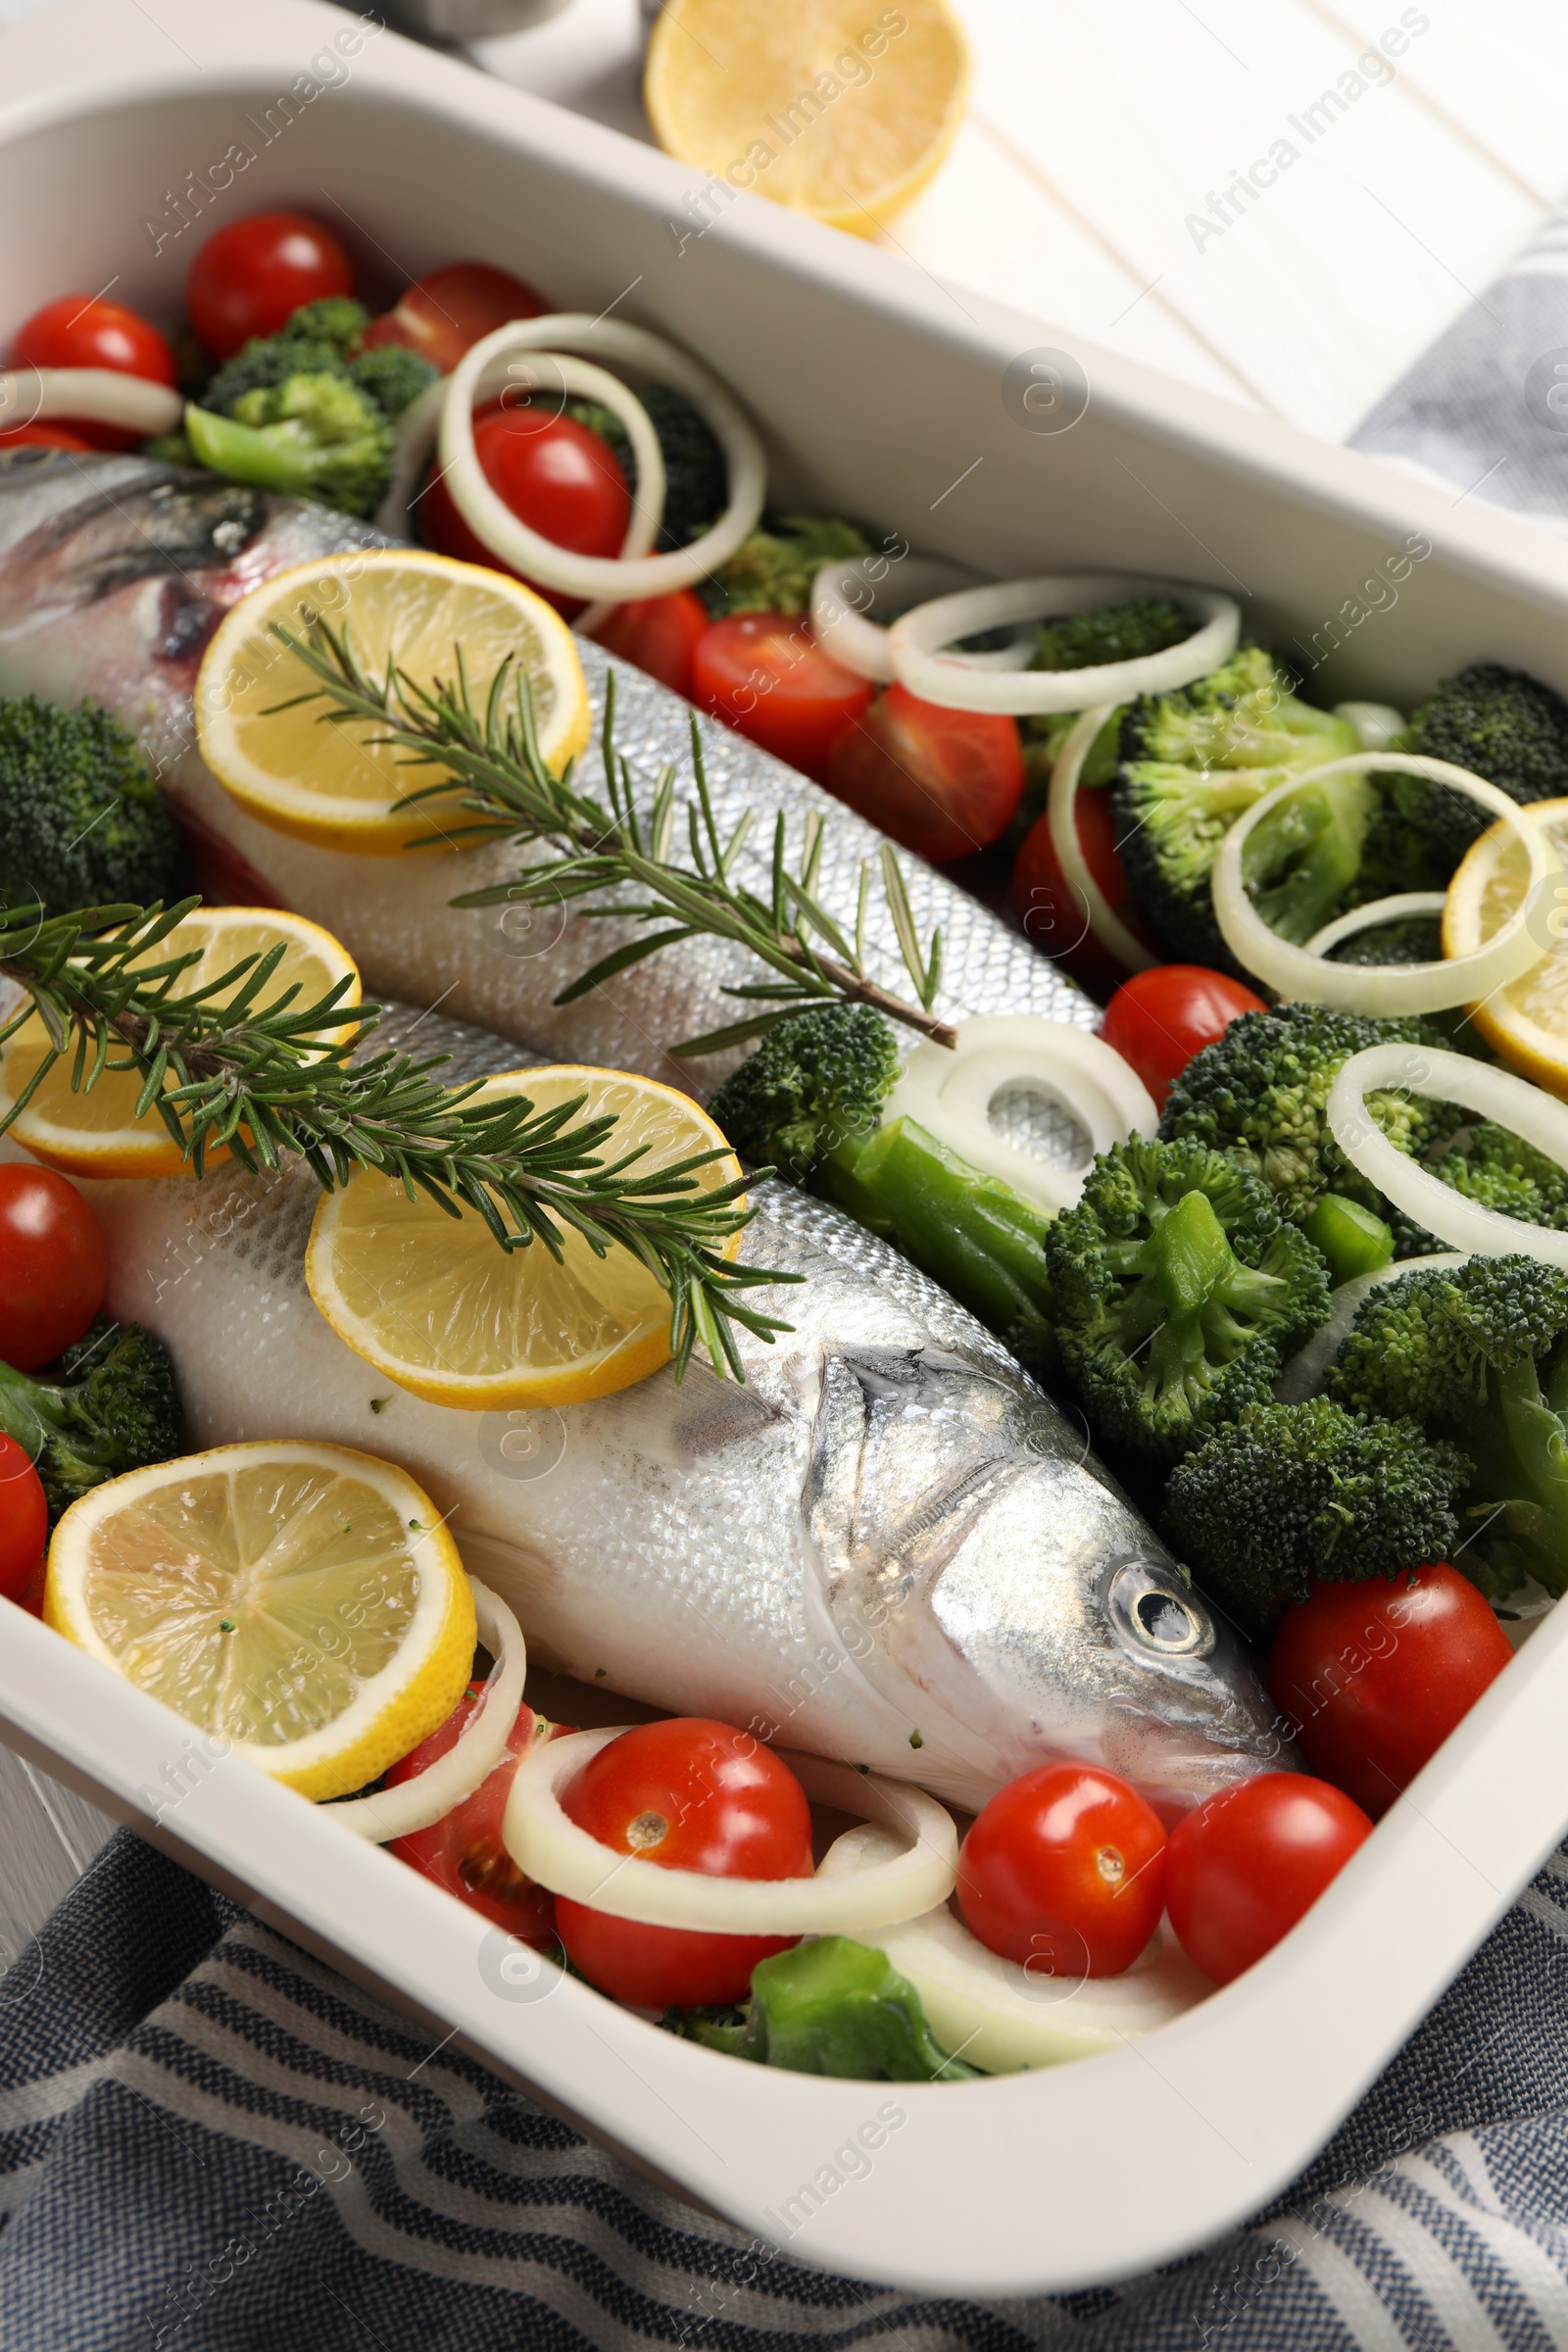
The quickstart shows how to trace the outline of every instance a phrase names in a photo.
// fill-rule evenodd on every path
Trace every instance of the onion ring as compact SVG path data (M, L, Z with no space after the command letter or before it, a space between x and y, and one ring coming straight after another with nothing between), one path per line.
M562 314L509 323L475 344L458 365L442 409L439 449L451 495L466 522L499 559L526 577L563 593L618 604L669 594L709 575L737 549L760 517L766 491L765 456L757 430L722 383L689 354L646 329L582 314ZM728 466L729 502L723 516L693 545L669 554L622 559L577 556L534 532L512 514L485 479L474 450L471 414L476 388L491 363L518 352L547 352L559 346L599 352L623 365L635 367L693 401L721 445Z
M1082 710L1088 706L1127 702L1142 694L1173 691L1209 672L1234 652L1240 636L1240 612L1233 600L1206 589L1120 575L1074 574L1000 583L940 598L904 614L890 629L890 651L897 679L920 699L950 708L1013 716ZM1183 643L1152 655L1073 670L998 675L943 649L965 637L1013 622L1087 612L1116 599L1141 595L1166 596L1197 612L1202 624Z
M883 1123L907 1115L958 1155L1054 1215L1081 1196L1087 1170L1060 1167L1013 1145L991 1127L989 1113L991 1102L1009 1087L1035 1087L1062 1104L1088 1132L1095 1156L1138 1133L1152 1138L1159 1122L1157 1108L1131 1065L1102 1040L1076 1026L1031 1014L968 1019L960 1025L955 1050L924 1041L916 1046L884 1105Z
M650 1925L741 1935L842 1934L902 1921L945 1901L956 1881L956 1828L944 1807L920 1789L813 1756L775 1750L799 1777L808 1796L892 1829L902 1840L898 1858L848 1883L819 1877L761 1880L711 1877L615 1853L569 1820L560 1805L560 1791L591 1758L620 1735L623 1727L566 1735L536 1749L518 1766L502 1825L505 1846L524 1875L556 1892L615 1916Z
M1225 941L1243 967L1284 997L1348 1011L1362 1011L1373 991L1381 1015L1420 1014L1477 1002L1520 977L1544 956L1549 942L1533 938L1532 925L1539 903L1557 864L1544 836L1518 805L1496 786L1451 763L1418 755L1358 752L1291 776L1260 799L1238 819L1222 839L1214 863L1212 881L1214 912ZM1369 771L1413 775L1448 785L1508 822L1523 845L1530 869L1529 886L1518 909L1491 940L1468 956L1414 964L1343 965L1283 939L1263 922L1246 894L1241 855L1253 828L1293 794L1332 775Z
M894 682L895 673L888 641L890 627L868 617L877 596L865 568L875 562L890 567L890 559L875 556L850 559L823 565L813 577L810 606L811 628L818 644L845 667L881 685ZM906 605L946 592L972 576L959 566L936 558L903 558L897 584L906 590L914 580L921 584ZM1008 645L995 651L963 656L972 667L1011 672L1026 668L1036 647L1033 628L1020 628ZM858 598L857 586L870 594Z
M1389 1142L1366 1112L1364 1098L1370 1092L1397 1086L1427 1098L1455 1102L1494 1120L1568 1170L1568 1105L1516 1075L1449 1052L1392 1042L1356 1053L1342 1066L1328 1097L1326 1114L1337 1143L1352 1164L1395 1203L1438 1238L1472 1255L1529 1254L1549 1265L1568 1268L1568 1235L1485 1208L1454 1190Z
M1075 804L1085 760L1094 743L1118 705L1102 703L1084 711L1066 737L1053 770L1048 801L1048 821L1052 845L1066 881L1083 900L1092 934L1130 972L1153 968L1160 959L1143 946L1107 904L1088 864L1077 832Z
M503 1758L522 1700L526 1667L526 1646L515 1616L500 1598L472 1577L468 1578L479 1637L495 1661L475 1709L453 1746L420 1774L393 1788L328 1805L328 1817L369 1842L385 1842L432 1826L477 1790Z
M0 431L10 431L38 419L74 417L115 425L149 437L177 431L184 416L185 402L174 388L118 370L103 368L20 368L0 371Z
M1442 891L1424 891L1393 895L1361 906L1328 923L1306 942L1304 953L1324 956L1345 940L1383 923L1419 916L1441 917L1446 906L1446 893Z
M1344 719L1353 727L1364 750L1385 751L1404 734L1408 721L1396 707L1361 701L1348 701L1334 707L1332 715Z

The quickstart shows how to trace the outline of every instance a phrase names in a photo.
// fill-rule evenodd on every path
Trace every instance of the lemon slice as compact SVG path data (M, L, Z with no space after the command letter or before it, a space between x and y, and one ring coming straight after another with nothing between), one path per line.
M946 0L907 0L874 18L859 0L666 0L650 41L642 94L655 133L662 148L733 188L747 189L857 234L871 236L927 184L946 155L965 111L969 64L964 37Z
M73 1089L74 1046L51 1067L11 1131L35 1157L66 1174L95 1177L167 1176L188 1165L156 1109L134 1116L144 1080L135 1071L107 1068L91 1088ZM256 1001L262 1010L297 986L292 1010L303 1011L320 1001L341 978L350 982L344 1003L360 1003L360 975L350 956L329 933L304 918L274 908L200 907L175 927L146 957L152 965L198 948L202 956L175 983L176 994L187 994L221 977L238 962L283 943L284 955ZM23 1025L0 1056L0 1112L18 1101L48 1051L48 1038L36 1015ZM225 1147L207 1155L210 1165L229 1156ZM335 1027L323 1034L329 1044L346 1033Z
M44 1619L72 1642L271 1775L313 1798L339 1797L365 1786L443 1722L458 1702L471 1670L476 1635L474 1602L455 1545L425 1493L398 1467L333 1445L283 1442L234 1445L135 1471L92 1489L64 1513L49 1546Z
M459 646L471 695L480 711L498 669L509 655L530 684L541 754L556 773L587 744L590 720L586 685L570 632L559 614L529 588L498 572L415 549L335 555L281 572L254 589L225 616L203 661L194 695L199 748L208 765L236 800L272 829L325 847L365 854L388 854L445 838L442 823L464 822L453 803L396 810L397 802L443 780L441 767L409 764L376 737L385 731L374 721L328 722L322 699L275 709L318 688L319 680L270 634L274 623L301 637L316 615L347 634L363 668L379 679L390 658L419 685L456 679Z
M541 1243L505 1252L472 1210L455 1219L422 1195L411 1201L399 1184L378 1172L361 1171L341 1190L325 1196L316 1211L305 1266L316 1304L341 1340L388 1378L430 1402L481 1410L566 1404L612 1394L655 1372L669 1357L669 1296L640 1260L616 1244L601 1259L575 1231L567 1230L559 1263ZM608 1161L646 1145L638 1175L727 1144L719 1130L688 1097L642 1077L568 1064L506 1074L488 1081L482 1096L522 1094L543 1109L585 1096L580 1119L612 1112L617 1123L602 1152ZM739 1177L739 1163L729 1155L698 1173L699 1184L713 1189Z
M1559 876L1555 894L1541 908L1548 944L1544 956L1522 976L1470 1009L1472 1025L1506 1063L1555 1095L1568 1097L1568 925L1563 921L1565 885ZM1512 827L1499 821L1473 843L1448 886L1442 929L1443 953L1451 957L1471 953L1491 939L1517 910L1528 882L1525 851ZM1568 798L1530 804L1523 813L1545 833L1559 864L1568 867Z

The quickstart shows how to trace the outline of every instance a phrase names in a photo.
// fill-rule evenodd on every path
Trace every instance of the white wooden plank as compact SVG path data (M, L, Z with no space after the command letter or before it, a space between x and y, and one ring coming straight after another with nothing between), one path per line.
M1483 149L1520 178L1542 204L1556 204L1568 190L1568 13L1557 0L1452 0L1430 9L1431 24L1397 68L1408 89L1438 108ZM1339 20L1362 40L1375 39L1398 13L1388 0L1312 0L1324 14Z
M79 1799L29 1767L8 1749L0 1748L0 2000L5 1999L5 1970L22 1959L27 1940L70 1890L114 1826Z

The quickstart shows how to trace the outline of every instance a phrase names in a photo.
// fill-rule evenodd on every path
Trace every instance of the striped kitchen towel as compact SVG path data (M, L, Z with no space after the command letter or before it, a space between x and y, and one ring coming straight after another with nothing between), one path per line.
M1377 404L1349 438L1352 448L1388 459L1493 505L1507 508L1560 529L1568 529L1568 207L1551 218L1494 284L1476 300Z
M697 2346L700 2352L1546 2352L1568 2345L1568 1852L1553 1858L1311 2170L1276 2208L1214 2249L1127 2286L1068 2297L987 2304L906 2294L809 2271L666 2195L122 1832L0 1983L0 2339L7 2352L619 2352L634 2345Z

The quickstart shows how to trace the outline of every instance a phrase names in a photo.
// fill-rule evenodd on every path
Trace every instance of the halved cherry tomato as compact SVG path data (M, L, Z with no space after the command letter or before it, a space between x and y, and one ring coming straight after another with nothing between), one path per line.
M393 311L373 322L366 337L368 346L396 341L421 353L445 373L450 373L471 346L503 324L543 315L549 307L533 288L505 270L480 263L458 263L427 273L404 291Z
M1101 1038L1122 1055L1140 1076L1157 1107L1163 1107L1169 1089L1197 1053L1222 1036L1232 1021L1244 1012L1266 1010L1262 1000L1240 982L1205 967L1170 963L1135 973L1115 991L1097 1028Z
M551 1893L524 1877L509 1855L502 1838L502 1823L517 1761L542 1737L557 1737L562 1727L546 1727L526 1703L519 1708L502 1759L475 1791L432 1827L387 1842L387 1850L521 1940L544 1949L557 1940ZM471 1684L447 1721L387 1772L387 1785L396 1787L432 1765L453 1746L473 1712L480 1687Z
M848 723L863 716L874 692L871 682L843 667L816 645L808 618L764 612L732 615L712 623L696 645L694 660L693 700L748 738L816 781L823 781L830 748Z
M1217 1984L1228 1984L1270 1950L1305 1913L1373 1830L1369 1817L1350 1797L1324 1781L1294 1773L1271 1773L1248 1780L1219 1792L1184 1818L1170 1835L1165 1896L1173 1929L1189 1958Z
M167 338L147 320L122 304L83 294L71 294L41 308L24 322L12 342L11 365L41 368L106 369L174 386L177 374L174 353ZM92 419L64 419L76 439L70 443L50 442L42 445L120 450L135 447L146 435Z
M1003 834L1016 809L1024 788L1025 768L1017 725L1011 717L966 712L921 701L898 683L879 694L859 719L842 730L829 753L825 780L828 790L900 844L938 864L985 849Z
M494 403L475 414L474 448L484 476L513 514L547 540L574 553L602 559L619 556L631 509L625 478L612 449L601 437L568 416ZM461 514L442 476L435 475L417 509L423 542L443 554L522 577L486 548ZM528 583L568 618L582 609L582 601Z
M965 1838L958 1861L957 1899L966 1924L980 1942L1036 1975L1078 1977L1115 1976L1130 1966L1152 1937L1164 1906L1166 1833L1156 1813L1129 1783L1102 1769L1074 1762L1044 1766L1011 1783L987 1803Z
M48 1364L88 1328L102 1303L108 1277L108 1249L102 1226L81 1193L63 1174L18 1161L0 1165L0 1357L23 1372Z
M1012 896L1024 932L1044 954L1062 964L1093 994L1102 997L1111 994L1125 976L1121 963L1094 936L1081 895L1069 882L1056 857L1047 812L1038 817L1019 850L1012 871ZM1118 859L1111 795L1106 788L1080 789L1075 800L1075 824L1085 860L1107 905L1140 940L1146 936Z
M85 438L81 433L60 421L50 419L37 421L0 433L0 448L18 445L39 446L79 454L102 454L99 446Z
M674 1719L633 1728L599 1751L565 1788L561 1800L566 1815L613 1852L707 1875L770 1880L812 1875L811 1823L805 1793L792 1772L749 1734L711 1719ZM557 1928L572 1961L602 1990L639 2007L696 2006L744 1998L756 1964L799 1940L796 1936L726 1936L640 1925L558 1895Z
M227 359L252 337L274 334L300 305L330 296L354 293L354 273L348 255L332 232L306 215L286 210L251 215L213 233L195 254L187 282L187 308L193 329L204 348L217 359Z
M694 660L697 643L710 624L708 610L693 590L681 590L668 595L619 606L594 634L608 652L632 663L688 700L693 699Z
M1297 1723L1299 1742L1314 1770L1343 1788L1375 1820L1387 1811L1513 1656L1510 1642L1489 1604L1473 1585L1452 1567L1439 1562L1387 1581L1318 1583L1308 1599L1290 1608L1279 1625L1269 1657L1267 1682L1278 1706Z
M43 1488L32 1459L26 1449L7 1435L0 1434L0 1596L25 1604L47 1543L48 1513Z

